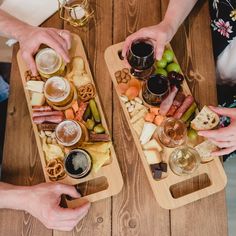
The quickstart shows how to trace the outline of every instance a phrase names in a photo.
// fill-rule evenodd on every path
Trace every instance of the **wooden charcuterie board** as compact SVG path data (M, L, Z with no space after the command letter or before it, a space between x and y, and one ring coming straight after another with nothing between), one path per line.
M74 207L80 205L82 201L87 201L94 202L111 196L117 194L121 191L123 184L123 180L113 145L112 145L110 149L110 161L106 165L102 166L100 170L95 174L92 170L86 177L79 179L72 178L67 175L64 179L58 180L58 182L70 185L78 185L79 189L83 191L83 197L79 199L67 200L68 207ZM90 70L85 51L81 40L78 35L72 34L72 47L70 51L70 57L72 58L76 56L79 56L83 58L85 65L85 69L89 76L93 78ZM33 113L32 111L32 107L30 103L30 94L26 87L25 71L29 70L22 59L20 52L18 52L17 57L19 67L28 107L31 118ZM46 172L45 167L47 163L45 158L45 154L42 147L42 141L39 135L39 131L37 126L32 119L32 124L35 135L37 145L43 169L46 182L51 182ZM94 99L95 99L101 118L101 122L107 133L109 134L108 128L106 123L104 114L102 110L101 104L97 93ZM91 82L95 85L93 81Z
M223 189L227 182L227 178L224 171L222 164L219 158L215 158L211 161L206 163L201 163L199 167L195 173L190 175L184 176L179 176L173 173L168 165L167 177L159 180L155 180L152 175L150 168L143 151L139 138L132 125L130 121L131 120L130 115L123 101L120 99L121 106L126 118L130 128L130 130L137 148L146 173L148 179L156 199L160 206L166 209L174 209L208 196L217 192ZM124 61L120 58L120 54L122 49L123 44L122 42L111 46L106 49L105 54L105 60L112 80L116 91L119 97L121 95L118 90L118 85L115 73L121 70L126 67ZM197 183L200 177L204 179L209 183L202 188L198 189L197 187L192 190L186 191L186 194L182 194L179 196L173 195L173 189L178 189L179 184L185 185L188 181L192 181L191 184ZM168 163L169 157L174 148L163 147L163 150L161 156L164 162ZM185 95L192 94L186 82L184 79L182 86L183 91ZM171 49L171 45L167 45L167 48ZM176 58L174 58L174 62L178 62ZM142 100L142 97L139 93L139 96Z

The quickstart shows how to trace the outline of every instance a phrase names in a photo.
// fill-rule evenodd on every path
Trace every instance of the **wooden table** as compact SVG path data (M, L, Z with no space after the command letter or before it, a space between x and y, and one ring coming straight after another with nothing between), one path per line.
M124 188L120 194L93 204L88 215L73 231L68 233L49 230L33 217L27 213L10 210L0 210L0 235L9 236L29 235L44 236L94 235L103 236L113 235L168 236L227 236L227 223L225 197L225 192L223 191L209 197L175 210L170 211L160 208L154 198L129 130L120 106L117 95L114 91L104 60L104 50L110 45L124 40L126 36L142 27L154 24L160 21L166 9L168 0L141 0L137 1L125 0L92 0L91 2L95 10L96 16L96 21L91 22L89 31L84 32L74 29L67 24L58 19L58 15L51 17L43 26L69 29L77 33L82 37L99 93L103 95L101 100L104 108L110 131L112 132L115 147L124 180ZM11 79L11 90L8 109L3 168L3 181L19 185L33 185L44 181L41 164L39 158L27 108L16 59L18 46L15 46L13 56ZM199 1L190 16L181 27L172 42L173 48L184 72L188 76L191 89L198 103L202 105L216 102L215 72L212 52L211 37L209 25L208 1Z

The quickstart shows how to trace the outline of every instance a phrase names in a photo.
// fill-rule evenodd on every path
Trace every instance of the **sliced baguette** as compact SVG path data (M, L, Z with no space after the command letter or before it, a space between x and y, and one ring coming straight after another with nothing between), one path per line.
M209 130L214 128L218 125L220 120L218 115L209 108L210 107L204 106L202 110L198 114L191 122L191 127L196 130Z
M211 152L215 151L219 148L209 140L205 140L205 141L201 143L194 147L195 149L199 154L202 160L202 162L208 162L212 160L213 160L214 157L211 154Z

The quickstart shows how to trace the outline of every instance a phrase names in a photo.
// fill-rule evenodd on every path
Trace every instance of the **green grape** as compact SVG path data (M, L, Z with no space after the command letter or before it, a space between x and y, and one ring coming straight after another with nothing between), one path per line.
M174 71L178 73L180 72L180 66L176 63L172 63L168 65L166 69L167 69L168 72Z
M160 74L166 76L167 76L167 71L165 69L161 68L156 68L155 73L156 74Z
M174 55L173 51L168 49L166 49L163 54L163 58L169 63L173 61Z
M156 67L159 68L157 67L161 68L165 68L167 64L167 60L164 58L160 59L162 60L156 61Z

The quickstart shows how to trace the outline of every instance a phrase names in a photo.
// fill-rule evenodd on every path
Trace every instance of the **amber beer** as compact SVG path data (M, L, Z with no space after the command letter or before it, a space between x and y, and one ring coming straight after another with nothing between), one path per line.
M63 60L60 55L58 55L56 51L50 48L43 48L45 49L41 49L36 55L36 57L35 59L37 68L40 75L45 78L50 78L50 77L63 74L65 69L65 64Z
M65 106L71 103L73 99L74 93L73 89L71 85L68 80L64 79L63 77L55 76L48 79L45 84L44 90L44 94L48 102L56 106Z
M69 147L75 145L80 141L83 136L82 135L82 130L80 126L76 121L72 120L63 120L56 128L55 133L58 143L64 146Z

